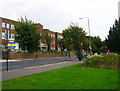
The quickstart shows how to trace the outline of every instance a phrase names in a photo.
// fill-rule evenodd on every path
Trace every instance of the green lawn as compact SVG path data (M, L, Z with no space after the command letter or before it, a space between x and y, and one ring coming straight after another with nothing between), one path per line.
M118 89L118 71L116 70L101 69L91 68L87 68L79 67L80 64L75 64L77 65L74 65L62 68L57 69L44 72L30 75L22 77L12 79L5 81L3 81L3 89Z

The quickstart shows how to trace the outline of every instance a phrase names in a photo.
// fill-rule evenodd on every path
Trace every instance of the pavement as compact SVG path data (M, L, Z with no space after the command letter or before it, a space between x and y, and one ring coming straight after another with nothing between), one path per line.
M64 67L69 66L75 64L81 63L84 61L80 61L77 60L73 61L68 61L62 62L51 64L43 65L39 66L27 67L23 69L11 70L7 72L8 71L2 72L2 81L14 78L23 76L32 74L37 73L43 72L46 71L55 69Z

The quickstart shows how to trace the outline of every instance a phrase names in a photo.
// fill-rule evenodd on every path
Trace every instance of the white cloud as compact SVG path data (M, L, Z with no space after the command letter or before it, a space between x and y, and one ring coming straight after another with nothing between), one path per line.
M110 26L112 26L114 22L115 19L117 19L118 7L118 2L119 0L79 0L1 0L0 3L0 7L2 14L0 12L0 16L3 17L15 20L19 20L17 19L21 17L19 16L27 16L27 18L33 20L34 22L38 22L42 24L43 24L44 27L49 29L53 31L62 32L62 30L68 27L71 22L78 22L80 26L81 26L87 31L88 31L87 24L87 19L81 20L78 19L81 17L89 17L90 21L90 23L91 35L96 36L94 35L99 36L104 40L105 36L107 36Z

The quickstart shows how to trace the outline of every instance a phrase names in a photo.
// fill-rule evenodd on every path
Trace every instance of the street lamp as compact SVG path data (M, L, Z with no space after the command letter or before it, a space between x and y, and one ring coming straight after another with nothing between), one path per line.
M89 34L89 38L90 46L89 44L90 53L91 55L91 44L90 31L90 27L89 18L87 17L82 17L84 18L80 18L78 19L83 19L87 18L88 20L88 28Z
M8 30L6 30L6 35L7 47L7 53L6 66L6 71L8 71Z

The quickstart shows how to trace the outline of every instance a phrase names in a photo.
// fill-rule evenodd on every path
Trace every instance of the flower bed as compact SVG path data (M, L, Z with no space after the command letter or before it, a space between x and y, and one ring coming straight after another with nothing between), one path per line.
M88 56L85 61L85 65L83 66L90 67L100 68L113 69L118 69L119 68L118 65L120 62L120 55L112 53L113 54L106 55L108 54L102 55L98 55Z

